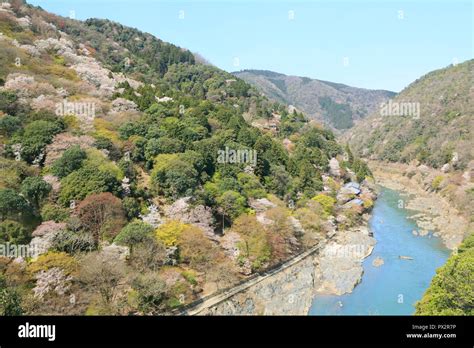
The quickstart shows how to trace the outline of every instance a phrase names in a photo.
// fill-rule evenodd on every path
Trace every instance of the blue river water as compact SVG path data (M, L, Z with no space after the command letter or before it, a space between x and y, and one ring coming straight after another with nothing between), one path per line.
M415 312L414 303L420 299L428 287L437 268L444 264L450 253L448 249L444 247L440 239L429 235L421 237L413 235L412 231L417 228L416 224L407 217L414 213L398 207L398 203L401 198L398 192L383 187L375 204L369 224L377 243L371 255L364 260L363 264L364 272L361 283L356 286L352 293L339 296L329 295L316 295L308 315L411 315ZM380 257L384 260L384 264L378 267L373 266L372 262L376 257ZM400 259L399 255L410 256L413 260Z

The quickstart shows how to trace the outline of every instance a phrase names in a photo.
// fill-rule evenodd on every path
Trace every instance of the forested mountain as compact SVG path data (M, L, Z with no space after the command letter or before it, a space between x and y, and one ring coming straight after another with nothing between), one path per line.
M292 105L305 113L310 117L326 124L339 130L345 130L351 128L355 122L376 111L381 103L394 96L394 92L382 90L373 90L351 87L347 85L312 79L306 77L290 76L270 71L260 70L245 70L239 72L235 72L234 75L257 87L269 98L288 105Z
M373 194L363 186L354 193L339 194L343 185L351 180L367 183L371 175L366 165L337 142L331 131L280 104L270 101L241 79L214 67L197 63L192 53L134 29L105 20L93 19L83 22L57 16L17 0L0 4L0 243L26 246L30 254L18 258L0 257L0 311L4 314L150 314L167 313L202 296L236 283L253 273L263 271L315 245L336 228L344 230L361 222L363 213L371 209Z
M354 149L365 156L375 159L406 163L415 160L435 168L440 168L444 165L451 163L454 157L453 166L458 169L465 169L474 158L474 137L472 133L474 126L474 107L473 98L474 60L470 60L460 64L431 72L412 83L393 99L391 105L392 113L386 113L380 108L364 121L351 130L348 137ZM406 112L402 115L403 107Z

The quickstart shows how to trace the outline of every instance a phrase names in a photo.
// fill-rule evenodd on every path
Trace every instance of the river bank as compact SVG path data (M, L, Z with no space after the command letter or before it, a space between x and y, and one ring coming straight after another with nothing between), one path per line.
M376 162L372 161L369 165L374 175L377 184L403 193L398 204L400 208L417 212L409 217L415 221L417 227L411 232L415 235L423 236L430 233L441 238L446 247L452 250L457 248L467 234L469 224L465 216L463 216L459 210L455 208L453 203L436 192L429 190L429 184L439 173L425 166L414 167L408 165Z
M381 187L378 199L375 204L369 224L369 228L377 241L370 255L361 262L363 271L361 280L353 290L340 295L332 293L316 293L309 314L314 315L410 315L414 313L414 304L420 299L427 288L437 268L444 264L450 252L443 244L441 239L431 235L421 236L415 236L411 231L417 226L411 216L411 211L398 208L398 202L402 197L399 192Z
M191 309L188 314L207 315L307 315L312 305L314 293L331 293L338 294L349 293L360 281L363 273L362 262L373 250L375 241L365 223L364 224L345 231L332 231L331 238L320 242L317 252L312 253L282 270L271 275L251 280L251 284L245 285L242 290L237 289L229 297L224 294L208 300L208 304L201 305L197 308Z

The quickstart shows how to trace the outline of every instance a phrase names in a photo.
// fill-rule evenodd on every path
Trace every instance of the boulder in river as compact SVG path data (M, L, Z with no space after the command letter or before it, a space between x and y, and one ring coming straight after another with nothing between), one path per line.
M413 260L413 258L409 256L405 256L401 255L399 257L400 259L409 260Z
M375 267L379 267L384 264L384 262L383 258L379 257L377 257L373 260L372 265Z

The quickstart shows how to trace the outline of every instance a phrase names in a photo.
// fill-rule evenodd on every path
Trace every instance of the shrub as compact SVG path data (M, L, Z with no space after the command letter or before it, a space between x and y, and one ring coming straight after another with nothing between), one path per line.
M193 285L197 285L198 283L196 279L197 274L196 273L195 271L191 270L185 270L187 271L183 271L181 274L189 283Z
M319 194L311 199L317 202L322 206L324 214L326 217L334 214L334 207L337 201L333 198L324 194Z
M372 208L374 204L373 200L372 200L368 198L363 200L363 204L364 208L369 209L371 209Z
M77 269L77 261L71 256L64 252L60 252L50 251L50 252L40 255L36 260L31 262L28 267L28 271L33 274L42 271L46 271L52 268L56 267L62 269L65 273L67 275L73 274Z
M4 277L0 275L0 316L19 316L23 314L22 302L20 294L14 288L8 287L6 281Z
M131 284L137 295L138 309L146 314L154 314L163 309L163 303L166 298L166 294L167 288L166 284L160 276L156 273L149 273L137 276Z
M52 249L59 252L66 252L70 254L81 252L90 252L96 248L96 243L92 235L87 233L79 233L67 230L62 230L55 234L52 241Z
M437 175L433 180L431 184L431 188L436 191L438 191L440 188L442 181L443 183L444 177L441 175Z
M43 221L47 221L52 220L56 222L59 222L67 220L70 214L68 208L64 208L55 204L48 203L43 206L41 210L41 216Z
M167 246L176 246L178 242L178 239L183 232L188 226L188 225L176 220L171 220L159 226L156 230L156 237L161 241Z

